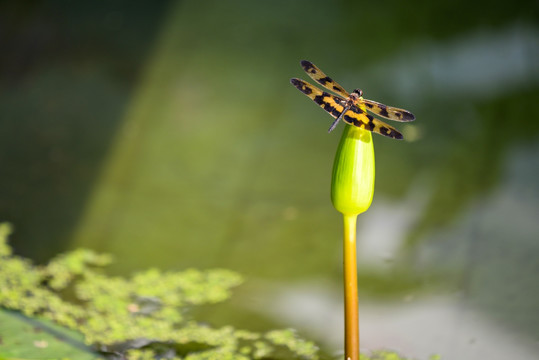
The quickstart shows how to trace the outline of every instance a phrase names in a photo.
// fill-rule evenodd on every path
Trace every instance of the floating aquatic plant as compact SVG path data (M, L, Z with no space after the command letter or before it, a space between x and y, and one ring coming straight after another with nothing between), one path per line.
M318 360L318 349L313 343L300 339L293 330L276 330L261 334L227 326L216 328L198 322L189 316L189 309L200 305L218 303L230 297L231 289L242 282L242 277L237 273L223 269L202 271L193 269L183 271L165 272L155 269L139 272L128 278L106 276L102 268L112 261L111 256L98 254L90 250L81 249L57 256L46 265L40 266L33 265L29 260L14 255L6 240L12 228L6 224L0 224L0 315L4 314L1 308L18 311L27 316L48 320L81 334L85 343L114 359L178 359L190 360L309 359ZM49 342L43 339L25 346L47 347ZM2 350L4 344L0 341L0 360L4 357ZM53 358L60 358L61 354L53 354ZM3 334L0 325L0 340Z

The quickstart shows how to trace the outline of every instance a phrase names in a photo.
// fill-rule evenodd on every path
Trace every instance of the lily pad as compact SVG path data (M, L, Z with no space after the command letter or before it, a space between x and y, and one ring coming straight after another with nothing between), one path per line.
M66 329L54 324L49 321L26 317L18 313L0 309L0 360L30 359L34 360L43 359L72 359L83 360L98 359L99 355L83 343L82 335L76 332Z

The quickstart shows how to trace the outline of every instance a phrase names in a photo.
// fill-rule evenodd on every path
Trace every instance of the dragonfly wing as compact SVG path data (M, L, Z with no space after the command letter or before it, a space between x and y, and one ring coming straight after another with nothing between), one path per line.
M312 63L306 60L302 60L301 65L306 73L314 80L329 90L334 92L344 97L344 98L348 98L349 94L345 89L324 73L316 66Z
M294 78L290 80L297 89L310 98L332 116L337 119L340 116L344 109L346 101L338 96L332 95L326 92L322 91L316 87L300 79Z
M415 120L415 116L410 112L406 110L398 108L387 106L372 100L362 99L362 101L367 109L371 112L375 114L388 119L402 122L406 122Z
M370 131L377 133L381 135L395 139L403 139L403 135L393 127L375 118L367 113L356 106L352 106L342 117L343 121L351 125Z

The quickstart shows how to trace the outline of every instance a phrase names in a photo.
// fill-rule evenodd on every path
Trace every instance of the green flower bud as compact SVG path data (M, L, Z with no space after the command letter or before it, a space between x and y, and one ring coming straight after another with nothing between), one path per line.
M340 212L345 215L357 215L367 210L372 202L374 190L375 167L373 142L371 132L351 125L346 125L338 147L334 163L331 188L331 197L334 207Z

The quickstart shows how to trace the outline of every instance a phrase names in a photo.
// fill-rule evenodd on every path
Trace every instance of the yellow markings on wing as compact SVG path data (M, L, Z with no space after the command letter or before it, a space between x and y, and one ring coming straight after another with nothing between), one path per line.
M306 73L314 80L329 90L334 92L344 97L344 98L348 98L349 94L345 89L324 73L316 66L312 63L306 60L302 60L301 65Z
M402 134L398 130L382 121L377 119L363 111L357 106L352 106L342 117L343 121L351 125L370 131L377 133L381 135L396 139L403 139Z
M363 99L359 100L365 105L366 109L375 114L388 119L396 121L404 122L411 121L415 120L415 116L410 112L406 110L394 107L387 106L372 100Z
M345 100L339 97L320 90L316 87L300 79L294 78L290 80L297 89L310 98L321 107L331 115L335 118L339 117L344 109Z

